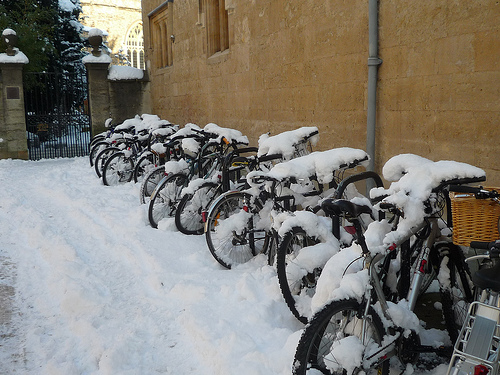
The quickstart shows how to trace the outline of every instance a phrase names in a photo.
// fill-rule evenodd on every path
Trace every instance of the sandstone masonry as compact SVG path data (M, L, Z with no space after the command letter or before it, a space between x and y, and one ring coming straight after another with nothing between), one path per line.
M261 133L270 131L274 133L303 126L318 126L320 130L320 149L345 146L365 148L368 39L368 5L366 1L336 0L314 1L256 0L190 0L180 1L142 0L147 65L150 74L153 112L175 123L193 122L202 125L211 122L241 130L254 142ZM466 162L486 169L489 185L500 186L500 84L500 3L495 0L473 1L468 0L420 2L409 0L379 0L379 57L384 61L379 69L377 96L376 167L379 172L386 159L400 153L415 153L435 160L448 159ZM227 12L229 48L212 54L213 9L218 6ZM164 36L166 59L154 60L159 37L154 28L169 34ZM161 12L165 13L162 23L156 22Z

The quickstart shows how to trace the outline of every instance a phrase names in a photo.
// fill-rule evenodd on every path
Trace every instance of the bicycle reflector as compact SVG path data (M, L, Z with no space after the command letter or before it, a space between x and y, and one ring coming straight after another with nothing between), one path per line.
M480 364L474 367L474 375L486 375L489 373L489 369L484 365Z

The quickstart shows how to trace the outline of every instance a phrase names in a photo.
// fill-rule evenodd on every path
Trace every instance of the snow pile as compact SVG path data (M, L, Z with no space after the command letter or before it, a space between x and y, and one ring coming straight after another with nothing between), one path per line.
M185 236L178 232L152 229L147 223L147 213L136 201L139 185L129 184L108 188L89 170L87 158L30 161L0 160L0 226L2 274L0 285L10 282L15 291L12 300L10 322L1 326L0 374L42 375L119 374L139 375L160 373L212 375L225 374L289 374L302 325L291 315L280 293L274 269L268 265L263 255L229 271L220 267L210 254L203 237Z
M58 0L59 8L63 11L71 13L76 9L79 7L70 0Z
M101 38L104 34L103 30L102 30L98 28L91 28L88 32L88 37L101 36Z
M142 80L144 76L144 71L140 69L130 66L125 66L111 65L108 72L108 80Z
M307 179L312 176L316 176L320 184L329 184L333 179L335 171L353 164L358 165L367 165L363 162L368 160L368 155L365 151L351 148L344 147L321 152L317 151L310 154L275 165L267 174L269 176L279 180L289 177L294 177L297 179Z
M138 128L142 129L142 118L138 115L137 115L133 118L127 119L120 124L115 127L115 132L124 131L128 131L132 129L133 128L138 129Z
M0 63L17 63L28 64L29 60L27 56L21 51L16 47L14 47L15 54L14 56L10 56L5 53L0 53Z
M363 273L363 261L361 257L361 249L357 244L342 250L331 257L324 267L316 287L316 292L312 298L311 305L312 312L315 313L331 301L352 298L361 299L368 283L367 274ZM358 286L356 294L350 285L343 280L349 274L349 281ZM364 281L364 288L362 286Z
M189 167L188 162L183 159L179 159L181 160L171 160L166 162L164 166L166 175L167 174L176 174L180 173L187 174L189 169Z
M82 61L84 64L91 63L110 63L112 62L112 58L107 54L105 53L101 53L101 55L97 57L92 54L89 54L83 57Z
M3 36L12 35L16 36L17 35L15 31L13 29L7 28L3 30L2 35Z
M181 146L185 154L193 158L197 156L200 149L201 145L196 139L192 138L185 138L181 140Z
M161 373L210 375L221 374L290 374L293 358L303 327L290 313L279 290L275 269L267 264L267 256L259 255L229 271L218 265L209 252L204 237L185 236L166 226L156 231L149 226L145 207L136 203L139 187L136 183L108 188L89 170L87 158L32 161L0 160L0 228L2 273L0 285L12 287L15 292L10 300L12 313L1 327L0 374L95 374L103 375L126 374L135 375ZM330 258L318 283L316 309L320 302L333 298L359 297L365 291L368 282L357 245L339 251L324 219L309 212L301 212L283 222L284 229L306 222L322 242L302 253L311 260L327 254ZM362 360L360 343L352 336L334 348L334 354L341 355L343 366L352 367ZM442 176L476 174L480 171L463 165L439 163L425 170L437 181ZM391 306L390 314L410 329L418 323L408 314L403 303ZM386 224L374 222L366 235L370 242L382 241ZM399 183L421 169L407 166L393 169L392 176L401 175ZM428 180L411 180L410 195L427 191ZM423 331L423 343L440 341L435 332ZM159 121L144 115L129 122L136 125ZM441 366L433 371L415 369L415 374L443 374L447 368ZM396 196L406 183L389 188ZM192 124L180 130L200 129ZM174 169L182 166L177 162L170 165Z
M385 175L391 178L402 176L399 180L393 182L388 189L382 188L371 189L370 194L372 198L387 196L384 201L396 205L404 214L399 223L397 230L390 233L384 238L384 244L399 243L400 240L418 227L426 216L424 203L431 198L432 191L445 181L463 179L480 180L485 178L485 172L481 169L471 165L454 161L441 161L435 162L410 154L402 154L392 158L385 164L389 167L384 167Z
M90 35L91 30L95 29L95 28L88 26L82 26L82 30L83 32L87 32L88 36L90 36L89 33ZM102 29L98 29L96 30L100 30L101 33L103 33L99 35L102 35L104 37L109 35L109 34L106 30ZM96 33L99 33L99 31L93 31L92 30L92 35L96 35Z
M133 118L127 119L120 124L115 127L114 130L116 132L120 132L124 131L129 132L136 134L143 132L155 131L162 128L167 130L163 130L164 135L166 133L170 134L174 133L178 126L172 125L169 121L160 119L157 115L145 114L137 115ZM106 122L111 121L109 118Z
M221 142L222 137L226 139L228 143L234 143L242 145L249 145L248 137L243 135L241 132L235 129L227 128L223 128L213 123L209 123L202 129L206 132L218 136L215 142Z
M312 146L316 145L319 139L318 131L318 127L302 127L295 130L283 132L273 136L269 136L269 134L264 134L259 137L258 144L259 144L258 151L258 156L278 154L282 156L284 160L291 160L298 153L305 151L304 149L307 145L308 140Z
M385 179L392 182L397 181L404 175L408 172L411 167L420 167L428 163L432 163L432 161L426 158L413 154L400 154L388 160L384 165L382 170L382 174Z

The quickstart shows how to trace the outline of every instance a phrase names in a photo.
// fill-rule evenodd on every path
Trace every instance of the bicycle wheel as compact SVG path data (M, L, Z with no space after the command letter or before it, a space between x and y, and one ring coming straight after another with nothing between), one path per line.
M145 174L144 178L141 184L140 191L140 203L143 204L147 203L149 200L159 182L165 177L165 166L159 166L155 167Z
M104 185L108 186L112 186L121 184L126 183L131 181L134 170L134 163L131 156L127 157L123 152L117 152L109 157L106 162L103 168L102 175Z
M333 301L316 314L305 329L297 347L292 370L294 375L317 374L341 374L352 373L363 365L371 363L373 367L363 369L365 374L389 374L389 361L385 360L377 365L373 364L378 359L369 357L378 350L385 332L381 320L370 306L368 316L361 317L360 313L362 310L357 300L351 300ZM363 323L366 323L364 340L360 337Z
M266 230L257 230L256 225L258 218L258 213L261 207L257 202L251 203L251 195L247 193L237 191L224 194L211 208L207 220L205 233L208 247L215 259L223 266L229 269L233 266L244 263L259 253L266 253L269 242L269 236Z
M305 230L299 227L295 227L285 234L277 252L276 262L276 266L279 285L286 303L295 317L306 325L309 316L308 312L311 298L314 294L317 280L323 267L316 267L312 270L308 270L310 264L303 264L301 260L298 256L303 248L317 244L320 241L312 236L308 236Z
M133 178L135 183L139 182L145 175L146 173L155 167L154 160L154 155L150 152L145 152L138 160L134 167Z
M207 211L214 198L220 193L219 184L212 182L205 182L192 194L185 194L178 204L175 216L175 220L176 226L180 232L189 235L196 235L203 234L204 228L202 213Z
M158 184L151 197L149 204L148 216L150 224L153 228L157 228L159 221L165 218L172 217L174 216L180 198L180 194L183 188L187 185L188 179L186 175L182 174L174 174L167 177Z
M110 147L110 143L106 141L100 141L96 143L90 148L89 157L90 166L93 167L95 163L95 160L98 154L105 149L109 147Z
M451 244L442 244L437 248L440 259L440 268L438 278L440 285L440 290L443 318L452 343L456 342L461 328L467 316L469 305L474 299L474 295L469 267L465 261L465 257L461 250L458 246Z
M89 149L93 149L91 148L97 143L102 141L106 139L106 135L102 133L100 134L98 134L93 137L92 138L89 144Z
M107 160L110 156L117 152L122 151L117 147L108 147L101 151L96 157L94 164L94 168L96 173L98 177L102 177L102 171Z

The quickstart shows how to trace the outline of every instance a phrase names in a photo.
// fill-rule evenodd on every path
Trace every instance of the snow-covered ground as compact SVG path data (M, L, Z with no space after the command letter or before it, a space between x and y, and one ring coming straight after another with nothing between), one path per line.
M209 253L204 237L185 236L176 231L173 222L156 230L149 226L145 207L139 204L139 186L132 183L116 187L105 187L89 166L87 157L38 161L0 160L0 374L34 374L61 375L84 374L199 374L290 374L294 352L303 327L290 313L281 295L274 269L266 264L265 256L261 256L231 270L222 269ZM415 373L438 375L445 372L445 364L430 371L416 370Z

